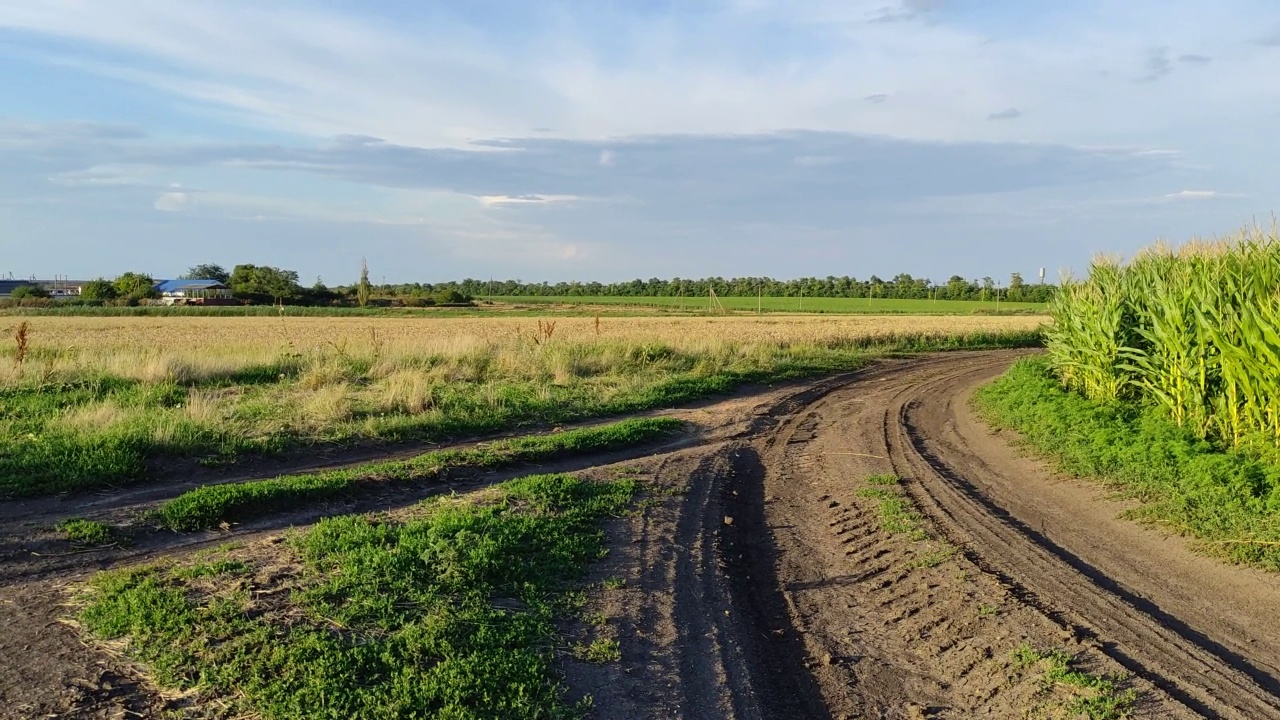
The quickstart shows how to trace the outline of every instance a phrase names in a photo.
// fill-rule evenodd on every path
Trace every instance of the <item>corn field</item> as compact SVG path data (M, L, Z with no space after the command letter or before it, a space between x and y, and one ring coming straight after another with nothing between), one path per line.
M1046 332L1050 363L1064 385L1096 400L1149 403L1163 408L1176 423L1203 438L1221 441L1235 447L1260 441L1280 447L1280 241L1274 228L1268 233L1255 227L1225 241L1191 243L1175 249L1161 245L1145 250L1127 264L1108 258L1095 259L1087 280L1066 282L1049 306L1054 323Z

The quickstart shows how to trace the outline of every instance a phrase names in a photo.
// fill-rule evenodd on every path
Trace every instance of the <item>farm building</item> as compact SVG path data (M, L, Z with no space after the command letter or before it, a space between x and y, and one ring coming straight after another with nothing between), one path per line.
M36 281L50 293L51 297L58 298L63 298L78 297L81 293L81 288L89 281L71 280L63 278L59 278L51 281L47 280Z
M169 305L194 304L229 304L233 302L231 290L224 284L214 279L182 279L161 281L156 285L156 289L160 294L161 301Z

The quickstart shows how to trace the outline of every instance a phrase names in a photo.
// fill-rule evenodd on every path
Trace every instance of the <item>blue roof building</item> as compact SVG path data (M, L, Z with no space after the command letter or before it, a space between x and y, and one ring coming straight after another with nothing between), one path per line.
M161 281L154 286L160 294L162 300L169 304L184 304L192 301L200 303L211 300L230 300L233 296L228 286L218 280L210 279L178 279Z

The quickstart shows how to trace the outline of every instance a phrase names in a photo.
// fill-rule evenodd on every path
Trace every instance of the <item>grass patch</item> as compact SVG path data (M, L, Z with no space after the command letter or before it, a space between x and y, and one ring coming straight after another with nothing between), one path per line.
M57 524L56 529L65 539L76 545L87 547L94 547L112 544L116 541L115 535L111 527L101 522L78 518L63 520Z
M578 585L590 563L606 553L600 522L623 511L636 492L635 480L591 482L564 475L526 477L496 486L473 499L440 498L425 504L417 517L403 522L356 515L324 521L284 545L295 573L258 567L250 555L209 562L197 573L178 565L153 565L96 575L82 598L81 623L97 640L111 642L148 667L161 686L197 692L226 705L228 713L276 720L427 717L454 720L580 717L580 708L569 703L556 668L558 648L566 647L555 626L582 598ZM614 657L618 646L596 641L590 657Z
M1102 479L1144 503L1131 517L1159 522L1201 541L1198 548L1229 560L1274 571L1280 568L1280 466L1244 452L1225 451L1177 426L1160 410L1113 403L1100 404L1060 387L1044 359L1020 360L1001 378L980 390L975 397L977 406L992 424L1017 430L1029 446L1055 460L1061 470L1076 476Z
M928 539L928 535L921 525L921 517L898 486L900 479L893 475L875 475L866 479L868 486L859 491L857 495L875 500L881 528L892 535L904 535L913 541L922 541Z
M1056 648L1040 651L1025 642L1013 652L1014 665L1020 669L1039 669L1045 692L1063 689L1070 695L1060 703L1063 709L1070 717L1084 717L1090 720L1118 720L1129 716L1136 704L1138 696L1136 689L1119 689L1125 678L1113 676L1099 676L1081 669L1073 656L1063 650Z
M583 661L598 664L603 664L621 661L621 647L619 641L615 639L598 638L589 643L580 643L574 646L573 653L576 658Z
M955 546L945 542L939 544L940 546L916 557L906 564L908 569L926 569L936 567L948 561L956 556L959 551Z
M430 452L408 460L365 464L341 470L312 474L285 476L267 480L204 486L183 494L161 505L154 515L162 526L175 531L190 531L215 527L224 522L238 522L311 503L350 495L373 483L395 483L418 482L436 479L451 470L495 468L577 454L610 450L649 442L676 431L683 423L673 418L636 418L598 427L496 441L471 449Z

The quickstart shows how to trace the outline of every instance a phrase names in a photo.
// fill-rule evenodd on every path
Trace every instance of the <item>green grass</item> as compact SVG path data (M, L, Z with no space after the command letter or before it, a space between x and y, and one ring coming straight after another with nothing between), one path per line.
M868 486L859 491L857 495L875 500L881 528L892 535L904 535L914 541L928 540L928 535L921 525L921 517L898 486L899 478L893 475L873 475L866 479Z
M323 444L348 446L406 440L453 440L515 428L554 424L673 406L729 392L748 383L771 383L857 369L879 354L939 350L1034 346L1040 342L1039 331L945 335L903 333L894 337L840 339L823 344L724 346L705 351L684 351L659 343L534 346L518 357L498 358L482 351L451 358L403 358L406 372L441 372L450 379L429 381L421 390L417 411L388 405L388 388L377 389L385 379L375 372L377 358L338 353L304 363L292 355L264 365L238 369L230 375L149 383L103 375L62 383L26 382L0 389L0 497L30 496L146 482L159 474L157 468L177 460L224 464L248 456L277 453ZM189 415L188 400L196 391L226 399L215 401L216 418ZM120 417L113 422L68 423L77 411L107 408ZM307 405L332 396L330 405Z
M599 664L621 661L621 647L619 642L615 639L598 638L589 643L580 643L574 646L573 651L574 656L582 661Z
M73 518L62 521L56 526L56 530L67 540L76 545L87 547L94 547L112 544L116 539L111 527L101 522L78 518Z
M145 664L161 687L198 691L202 699L225 703L228 715L263 717L269 720L433 718L452 720L579 717L581 708L569 702L556 667L560 657L573 655L555 623L581 601L578 587L589 564L606 553L600 522L625 510L636 489L635 481L590 482L563 475L529 477L504 483L474 501L445 498L425 504L419 516L404 521L355 516L326 520L278 549L292 561L290 573L251 555L226 557L223 567L207 561L197 574L177 565L155 565L102 573L90 581L78 619L99 641L123 641L127 655ZM613 658L617 646L598 645L587 659Z
M1075 657L1057 647L1041 651L1024 642L1013 654L1014 665L1020 669L1038 668L1041 672L1041 680L1047 693L1059 688L1065 688L1071 696L1062 703L1062 709L1072 717L1083 717L1092 720L1118 720L1129 717L1137 702L1138 694L1135 689L1119 689L1125 678L1110 676L1099 676L1080 669Z
M352 495L374 484L421 482L433 480L452 470L463 469L490 469L526 462L543 461L575 454L606 451L653 441L679 429L683 423L673 418L637 418L606 425L551 434L494 441L472 449L433 451L408 460L364 464L335 471L279 477L267 480L204 486L185 493L161 505L154 514L161 526L178 531L190 531L215 527L224 522L238 522L311 503Z
M1203 542L1198 547L1217 556L1275 571L1280 568L1280 464L1247 454L1223 450L1174 425L1161 410L1114 403L1099 404L1060 387L1044 359L1019 360L1002 378L983 388L974 396L978 407L995 426L1016 429L1033 449L1054 459L1063 471L1081 477L1102 479L1144 504L1130 515L1136 519L1159 522Z
M805 312L847 314L991 314L997 312L997 303L990 301L866 298L848 298L748 297L720 297L720 302L726 310L755 311L758 307L766 312ZM649 307L690 311L708 311L708 298L648 296L494 296L494 302L518 304L613 305ZM1002 301L998 305L999 313L1041 313L1046 311L1046 303L1014 303Z

